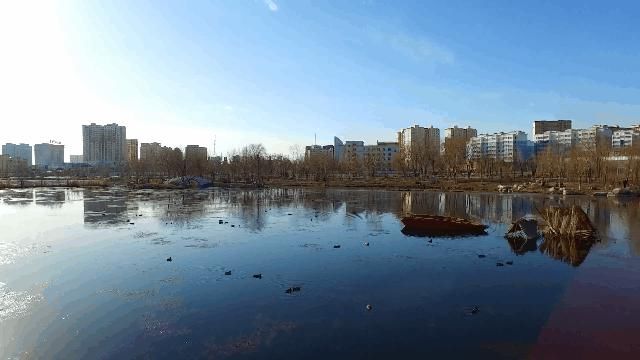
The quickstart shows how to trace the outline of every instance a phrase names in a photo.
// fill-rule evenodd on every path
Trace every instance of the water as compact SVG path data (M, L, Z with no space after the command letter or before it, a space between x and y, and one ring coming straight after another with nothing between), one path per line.
M350 190L215 190L155 191L38 189L0 192L0 355L5 358L309 358L434 358L451 357L508 358L564 356L594 356L614 353L620 358L640 352L640 257L640 210L638 199L624 201L579 197ZM582 253L569 251L541 252L539 243L511 244L502 237L511 221L553 204L581 205L599 230L601 240ZM428 238L403 235L399 219L404 211L472 217L490 225L488 235L458 238ZM513 261L513 265L495 266L498 261Z

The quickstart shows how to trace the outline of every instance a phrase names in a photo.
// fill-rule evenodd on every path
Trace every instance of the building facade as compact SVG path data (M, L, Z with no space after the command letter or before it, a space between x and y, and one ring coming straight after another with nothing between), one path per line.
M126 139L127 149L127 161L132 162L134 162L138 160L138 140L136 139Z
M399 154L399 144L396 142L383 142L377 141L376 145L364 145L364 153L365 161L370 160L374 163L378 173L390 174L394 171L393 165L394 161Z
M2 145L2 154L7 155L12 158L20 159L25 160L27 166L31 166L33 164L32 157L32 146L28 144L23 143L17 144L9 143L4 144L6 145Z
M428 127L422 127L416 124L412 127L401 129L398 133L398 142L400 149L404 151L407 161L411 158L412 153L418 151L425 151L437 157L440 153L440 130L432 126Z
M335 159L334 145L323 145L325 146L317 145L311 145L305 147L305 160L309 160L318 158Z
M532 136L535 136L537 134L542 134L548 131L554 131L559 132L567 130L572 128L572 120L538 120L533 122L532 131Z
M104 125L97 125L93 123L89 125L83 125L83 156L84 162L94 165L117 165L126 161L127 154L126 131L126 127L120 126L116 123Z
M465 128L460 128L456 126L449 128L445 129L445 143L449 139L462 139L466 142L473 137L477 137L477 130L468 126Z
M467 157L472 160L477 160L484 157L506 162L520 161L528 159L531 155L530 145L527 139L526 133L522 131L514 131L510 132L502 132L491 134L481 134L470 139L467 145Z
M0 177L25 176L29 175L29 165L27 165L27 160L17 157L12 157L7 154L2 154L0 157Z
M198 145L187 145L185 149L185 159L190 160L203 161L207 161L208 156L206 147L202 147Z
M70 155L70 163L73 164L80 164L84 162L83 157L83 155Z
M156 142L151 143L140 143L140 154L139 159L142 161L147 161L157 159L160 155L162 148L161 144Z
M35 165L40 168L51 169L60 168L64 168L64 145L46 143L40 144L34 144Z
M578 144L579 139L578 135L579 129L568 129L564 131L547 131L541 134L534 134L534 140L535 152L540 153L550 149L557 154L565 153Z
M622 130L617 130L612 133L612 149L619 150L624 148L635 147L640 147L640 127L634 129L634 128Z

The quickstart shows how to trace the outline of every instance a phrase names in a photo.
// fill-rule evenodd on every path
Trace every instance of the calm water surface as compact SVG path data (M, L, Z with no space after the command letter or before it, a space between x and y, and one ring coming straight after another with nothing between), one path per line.
M304 358L308 359L345 358L525 358L596 357L615 354L616 358L640 357L640 208L638 199L624 201L578 197L352 190L239 190L131 191L116 188L105 190L70 190L48 189L0 191L0 357L5 358ZM502 237L511 221L549 205L581 205L599 230L601 241L580 250L564 244L510 243ZM487 236L457 238L429 238L403 235L399 219L405 212L442 214L470 217L490 225ZM495 266L499 262L513 261L513 265Z

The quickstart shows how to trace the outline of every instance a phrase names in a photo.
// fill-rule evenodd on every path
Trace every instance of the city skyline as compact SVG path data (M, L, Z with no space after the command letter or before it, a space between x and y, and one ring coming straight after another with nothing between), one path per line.
M496 7L411 1L393 5L374 1L322 4L276 1L192 2L187 10L179 4L46 2L35 13L29 4L12 2L0 5L0 37L8 54L0 59L0 95L4 101L0 114L4 126L0 143L40 143L51 138L65 143L65 162L71 154L81 154L82 143L79 125L93 122L125 124L131 138L183 148L192 143L213 149L214 137L218 156L248 143L263 143L270 153L288 153L289 146L311 144L316 133L320 143L330 143L333 136L370 142L393 140L396 130L415 124L440 128L471 125L481 133L516 130L529 131L533 119L573 119L575 129L601 123L628 125L640 122L640 106L635 69L637 46L632 35L636 26L632 17L636 4L617 9L600 4L571 3L526 5L506 3ZM523 26L534 21L538 26Z

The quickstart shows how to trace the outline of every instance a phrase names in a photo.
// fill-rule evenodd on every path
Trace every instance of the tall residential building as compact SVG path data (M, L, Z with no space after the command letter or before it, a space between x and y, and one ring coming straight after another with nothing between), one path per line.
M440 153L440 129L432 127L422 127L418 125L414 125L413 127L405 128L398 132L398 141L400 148L406 152L407 159L411 158L411 153L417 151L427 151L437 157Z
M79 164L84 162L83 157L83 155L70 155L70 163L75 164Z
M156 159L160 155L162 148L161 144L156 142L151 143L140 143L140 161L151 160Z
M2 154L0 157L0 177L21 176L28 176L30 166L27 165L27 160L19 157L11 157L7 154Z
M450 151L459 153L459 156L464 157L466 149L466 145L470 139L477 136L477 130L468 126L465 128L460 128L454 125L454 127L445 129L445 136L444 141L442 144L442 153L445 153L447 150Z
M126 130L126 126L120 126L116 123L104 125L97 125L91 122L91 125L82 125L83 135L83 156L84 162L94 165L103 164L119 164L125 161L127 155Z
M21 143L19 144L7 143L4 145L2 145L2 154L7 155L12 158L21 159L26 161L27 166L31 166L33 164L32 159L32 148L29 144Z
M535 136L537 134L541 134L547 131L564 131L572 128L572 120L538 120L533 122L532 132L532 136Z
M503 132L491 134L480 134L476 137L471 138L467 145L467 154L468 158L475 160L485 157L506 162L512 162L515 160L525 160L531 155L531 151L526 133L521 131L513 131L511 132Z
M445 129L445 143L449 139L462 139L466 142L471 138L477 136L477 130L468 126L465 128L461 128L454 126L455 127Z
M207 161L208 158L207 149L206 147L202 147L198 145L187 145L185 149L185 159L188 160L196 160Z
M35 165L42 168L58 168L64 166L64 145L53 144L49 143L44 143L40 144L34 144Z
M136 139L126 139L127 147L127 161L132 162L137 161L138 159L138 140Z

